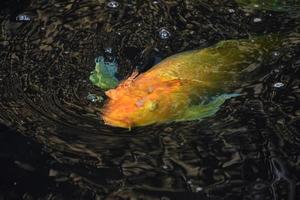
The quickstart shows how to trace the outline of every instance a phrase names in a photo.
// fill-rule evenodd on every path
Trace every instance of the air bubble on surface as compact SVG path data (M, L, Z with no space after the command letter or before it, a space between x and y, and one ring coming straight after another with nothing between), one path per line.
M263 20L260 18L254 18L253 21L255 23L261 22Z
M168 166L167 165L163 165L162 168L164 169L168 169Z
M201 187L196 187L195 190L196 192L200 192L204 189Z
M277 82L276 84L275 82L273 86L276 88L282 88L284 85L285 84L281 82Z
M158 30L160 31L158 33L160 38L164 40L169 39L171 35L171 34L166 28L162 28Z
M110 47L108 47L104 49L104 52L107 53L111 54L112 52L112 48Z
M29 21L32 19L27 15L19 15L16 17L16 21Z
M103 98L98 96L94 94L89 93L86 98L88 99L86 100L93 102L93 103L97 102L101 102L103 99Z
M110 1L107 3L107 7L115 9L115 8L119 7L119 3L116 1L112 1L114 0Z
M276 58L277 57L280 55L280 52L276 51L274 51L273 54Z
M229 13L234 13L235 11L235 10L231 8L229 9L228 10Z

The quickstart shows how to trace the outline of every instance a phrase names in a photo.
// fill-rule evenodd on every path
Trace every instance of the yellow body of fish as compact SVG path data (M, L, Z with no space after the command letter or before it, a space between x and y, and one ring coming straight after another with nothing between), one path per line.
M270 36L258 37L250 40L246 39L238 40L229 40L220 42L214 46L205 49L189 51L172 56L165 59L146 72L138 75L135 73L116 88L105 92L109 98L102 110L102 117L106 124L114 126L128 128L166 122L200 119L214 114L225 100L237 94L227 92L240 83L241 76L252 70L254 63L260 63L275 49L281 45L280 39L276 36Z

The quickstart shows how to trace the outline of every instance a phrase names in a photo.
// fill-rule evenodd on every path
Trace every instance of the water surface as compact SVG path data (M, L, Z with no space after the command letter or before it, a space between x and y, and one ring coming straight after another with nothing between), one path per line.
M30 0L24 1L3 1L0 13L1 30L0 43L1 66L0 71L0 112L1 132L0 143L1 177L5 177L0 183L0 199L191 199L295 199L300 196L299 179L300 140L299 129L299 77L300 57L299 38L299 16L293 12L279 12L268 10L251 10L240 7L233 1L184 0L172 1L126 1L80 0L65 1ZM119 68L117 75L119 79L127 78L136 67L142 73L164 58L179 52L207 47L221 40L245 38L268 33L280 33L295 38L289 47L274 53L274 60L261 66L259 78L240 86L239 91L243 95L227 101L216 115L201 121L173 123L136 128L131 131L105 126L98 115L103 103L86 97L90 94L103 95L102 91L91 84L88 78L94 67L94 59L101 54L108 60L117 60Z

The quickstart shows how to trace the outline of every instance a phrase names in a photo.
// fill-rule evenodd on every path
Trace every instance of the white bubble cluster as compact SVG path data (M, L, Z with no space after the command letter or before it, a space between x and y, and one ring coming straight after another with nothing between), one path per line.
M87 97L86 97L88 101L90 101L94 103L98 101L99 102L100 102L104 99L102 97L98 96L95 94L93 94L89 93Z
M105 53L107 53L111 54L112 52L112 48L110 47L108 47L104 49Z
M272 53L274 54L273 55L276 57L280 56L280 53L277 51L276 51Z
M161 166L164 168L162 169L168 169L168 166L166 165Z
M235 11L235 10L231 8L227 10L230 12L228 13L234 13Z
M199 192L203 190L203 188L201 187L196 187L195 190L197 192Z
M119 3L116 1L111 0L111 1L108 2L107 5L109 8L115 8L119 7Z
M160 31L158 33L160 38L164 40L168 39L169 37L170 39L171 34L166 28L162 28L158 30Z
M285 84L281 82L277 82L276 84L275 82L273 86L276 88L282 88L284 85Z
M253 21L255 23L261 22L263 20L260 18L254 18Z
M30 21L31 20L29 16L27 15L19 15L16 17L16 21Z

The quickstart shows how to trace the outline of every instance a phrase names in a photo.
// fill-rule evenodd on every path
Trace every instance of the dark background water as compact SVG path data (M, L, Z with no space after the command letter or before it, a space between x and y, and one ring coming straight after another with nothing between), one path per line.
M1 64L0 71L0 183L0 199L206 199L296 199L300 197L299 174L300 151L299 114L299 76L300 59L299 38L299 12L250 11L242 9L233 1L186 0L170 1L118 1L117 5L109 1L98 0L88 1L6 0L1 2L0 19L1 24L0 51ZM87 99L88 93L104 95L102 91L92 85L88 80L89 73L93 70L95 56L104 55L108 61L116 59L119 65L118 78L125 78L137 67L140 72L145 71L165 57L182 51L207 47L221 40L242 38L276 32L291 37L291 44L286 48L274 53L274 60L262 67L268 72L258 79L240 86L240 92L244 95L227 101L216 115L202 121L173 123L136 128L131 131L104 126L97 112L103 103ZM29 21L20 20L20 14L30 17ZM281 88L274 87L274 83L283 83Z

